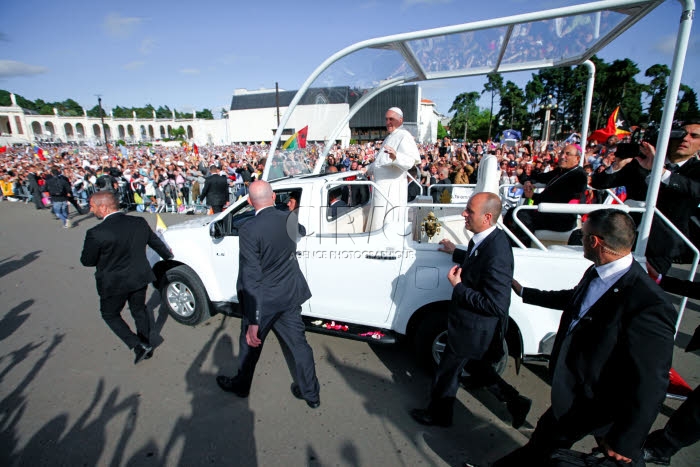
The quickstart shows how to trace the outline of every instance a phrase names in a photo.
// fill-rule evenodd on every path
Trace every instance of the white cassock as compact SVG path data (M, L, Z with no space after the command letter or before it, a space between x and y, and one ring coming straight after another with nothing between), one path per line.
M406 171L420 161L420 154L413 136L401 126L389 134L385 139L381 148L375 157L375 161L368 167L368 172L373 174L375 183L387 197L386 200L380 193L373 193L372 200L371 224L367 230L372 231L382 228L385 223L400 220L400 210L391 208L403 205L407 202L407 184ZM384 150L384 147L392 147L396 152L396 157L393 161Z

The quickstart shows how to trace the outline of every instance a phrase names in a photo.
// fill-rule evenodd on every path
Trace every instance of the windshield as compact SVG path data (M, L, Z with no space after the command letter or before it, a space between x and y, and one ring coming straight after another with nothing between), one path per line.
M616 2L598 2L484 21L463 24L367 40L349 47L333 55L317 68L286 108L278 133L280 147L303 130L307 153L312 152L304 158L310 165L316 161L320 150L324 160L338 142L342 148L365 144L367 150L373 142L385 138L384 112L398 101L410 102L408 108L403 107L405 129L422 139L418 132L422 120L421 89L413 85L414 90L405 90L403 85L423 81L581 64L661 3L653 0L647 1L621 0ZM401 94L411 94L410 99L396 97Z

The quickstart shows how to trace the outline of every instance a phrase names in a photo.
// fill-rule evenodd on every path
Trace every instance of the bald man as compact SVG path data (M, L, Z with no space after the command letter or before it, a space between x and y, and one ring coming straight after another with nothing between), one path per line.
M150 323L145 303L147 286L156 279L146 257L146 246L149 246L164 259L172 258L172 253L162 240L153 232L146 221L140 217L126 215L119 210L119 202L112 191L101 191L92 195L89 202L91 212L103 222L87 231L81 256L81 263L85 266L96 267L95 277L97 290L100 297L100 309L102 317L111 330L136 354L134 364L151 357L154 351L150 343ZM121 312L127 301L138 332L134 334L121 316Z
M501 200L496 194L483 192L471 196L462 215L465 220L465 228L474 234L467 249L457 249L449 239L442 239L440 251L451 254L456 265L448 272L447 279L453 287L452 299L447 315L447 342L432 384L430 404L426 409L413 409L410 414L419 424L449 427L452 423L453 407L459 385L459 377L463 368L470 373L470 385L487 386L505 403L512 417L512 424L516 429L523 424L532 402L519 394L517 390L502 379L493 367L505 354L503 345L507 329L514 265L513 253L506 234L495 226L501 211Z
M239 228L239 272L237 284L238 298L243 316L241 325L239 363L238 374L233 377L218 375L216 381L221 389L243 398L249 395L256 365L260 357L264 341L271 329L277 336L291 371L293 380L291 391L296 398L305 400L308 406L315 409L320 406L319 385L316 375L312 350L305 338L305 326L301 317L301 305L312 296L296 259L296 239L288 234L288 212L275 209L275 194L267 181L256 181L250 185L248 202L255 208L255 216Z
M375 158L374 162L369 166L367 172L372 175L372 179L387 197L386 198L375 191L372 198L372 206L371 223L368 230L372 231L381 229L385 223L392 221L397 211L391 208L405 204L408 194L407 195L406 172L420 161L420 154L412 134L403 127L403 111L396 107L392 107L385 113L385 122L388 134Z

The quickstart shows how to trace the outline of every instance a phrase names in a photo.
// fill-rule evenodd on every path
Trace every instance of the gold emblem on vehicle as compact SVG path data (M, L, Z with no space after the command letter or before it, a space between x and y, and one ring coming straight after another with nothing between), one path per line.
M440 233L441 228L441 224L435 214L431 211L424 219L421 225L421 231L427 235L430 241L436 234Z

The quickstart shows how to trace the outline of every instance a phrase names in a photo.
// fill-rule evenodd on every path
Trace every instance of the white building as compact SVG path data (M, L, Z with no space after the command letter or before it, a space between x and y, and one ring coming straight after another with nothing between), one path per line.
M274 90L250 91L239 89L234 92L227 118L216 120L197 119L194 113L191 119L175 119L175 111L171 119L156 118L154 113L152 119L134 118L115 118L108 116L104 118L104 125L100 118L84 116L60 116L55 108L54 115L39 115L19 106L13 93L10 106L0 106L0 146L16 144L67 143L101 144L106 140L111 142L122 140L129 144L161 140L169 137L173 129L182 127L188 140L198 145L263 142L271 142L279 118L284 114L296 91L280 91L278 100ZM416 84L394 88L374 98L358 112L334 139L343 146L356 142L379 140L385 138L384 113L389 107L398 106L404 110L404 126L415 135L418 142L435 142L437 135L437 123L439 116L432 101L420 97L421 90ZM325 141L331 137L337 123L347 116L350 108L361 96L348 87L310 89L297 107L283 133L282 141L302 128L308 126L307 141ZM278 117L277 101L280 105Z

